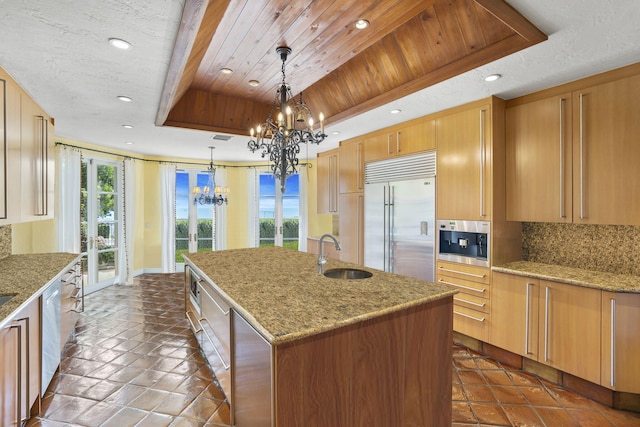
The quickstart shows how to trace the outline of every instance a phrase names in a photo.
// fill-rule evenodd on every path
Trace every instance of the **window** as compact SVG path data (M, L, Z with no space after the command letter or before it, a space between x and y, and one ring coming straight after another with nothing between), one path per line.
M282 193L278 182L272 174L262 173L259 177L259 201L258 205L259 215L259 238L260 246L282 246L297 250L299 245L300 203L299 174L289 176L286 181L286 193Z

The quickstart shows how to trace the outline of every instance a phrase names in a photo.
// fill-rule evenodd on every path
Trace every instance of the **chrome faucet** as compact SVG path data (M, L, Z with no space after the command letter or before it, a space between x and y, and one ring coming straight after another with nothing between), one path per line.
M341 248L336 238L332 235L327 233L322 235L319 240L319 255L317 265L318 263L318 274L324 274L324 265L327 261L327 258L323 254L323 240L327 237L331 238L334 241L336 250L340 252Z

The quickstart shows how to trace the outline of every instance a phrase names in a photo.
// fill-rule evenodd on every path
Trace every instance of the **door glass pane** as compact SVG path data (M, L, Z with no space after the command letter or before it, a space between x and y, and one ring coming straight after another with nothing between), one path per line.
M197 211L197 233L198 241L197 252L212 251L214 248L215 222L214 224L215 213L215 209L214 205L204 205L198 204ZM198 186L204 191L204 187L208 185L209 175L205 173L198 173L196 180ZM212 187L210 191L215 190Z
M298 174L287 177L286 182L286 192L282 195L283 211L283 246L289 248L297 250L298 248L299 236L299 219L300 215L299 208L299 202L300 198L299 189L299 176Z
M97 212L97 235L95 241L98 257L98 282L107 279L115 277L116 273L116 259L118 243L117 241L118 231L118 213L117 208L116 167L111 165L105 165L97 164L97 191L98 189Z
M275 242L275 214L276 192L276 186L275 177L271 174L261 174L259 177L259 240L260 246L274 246Z
M189 175L187 172L176 172L176 207L175 230L175 251L176 249L175 260L176 263L183 263L184 261L181 255L188 252L189 234L189 206L190 202Z

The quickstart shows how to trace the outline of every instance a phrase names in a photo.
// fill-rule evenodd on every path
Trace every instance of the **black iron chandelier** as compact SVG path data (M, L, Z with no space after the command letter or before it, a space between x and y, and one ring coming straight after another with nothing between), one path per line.
M228 203L228 199L226 195L230 192L227 187L216 186L215 179L215 175L216 169L213 163L213 149L216 147L210 146L209 148L211 152L210 163L208 169L208 181L206 186L201 190L199 186L194 186L192 192L194 196L194 204L209 205L221 205L224 203Z
M320 112L319 119L319 127L314 131L314 122L310 109L302 98L302 92L297 100L293 96L290 88L285 81L285 63L292 50L288 47L277 47L276 52L280 55L282 62L282 81L276 92L275 98L270 112L266 122L258 126L256 130L252 128L250 132L251 138L247 146L252 152L262 150L261 155L264 159L268 154L271 164L271 169L275 177L280 180L281 189L284 194L286 177L296 173L299 162L298 157L301 143L309 143L320 144L327 136L324 132L324 116ZM278 110L278 116L274 120L274 114Z

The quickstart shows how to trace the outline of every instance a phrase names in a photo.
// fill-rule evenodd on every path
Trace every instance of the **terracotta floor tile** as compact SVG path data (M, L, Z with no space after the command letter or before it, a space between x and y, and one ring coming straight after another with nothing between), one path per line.
M511 378L513 384L520 386L541 386L541 383L539 379L533 375L526 372L520 371L511 370L507 371Z
M601 405L593 401L582 396L567 390L562 389L557 387L548 388L549 394L561 403L564 407L571 408L583 408L596 409L600 407Z
M184 382L187 377L181 374L167 373L161 378L159 380L154 386L155 389L163 390L168 391L173 391L183 382Z
M198 397L182 412L181 416L195 419L206 422L211 416L219 407L223 403L220 401L211 399L207 399L202 397Z
M174 421L175 417L168 415L157 413L149 413L145 418L136 425L136 427L165 427L170 425Z
M603 414L598 411L594 410L588 410L571 408L567 408L567 412L575 418L579 423L580 427L615 427L615 424L611 423Z
M158 390L148 389L135 399L127 404L127 406L140 409L147 411L151 411L163 402L169 394L168 392L160 391Z
M453 384L452 387L452 400L455 401L466 401L467 399L465 393L464 395L464 390L461 384Z
M532 405L537 406L560 407L560 403L556 401L553 397L548 394L545 388L541 387L519 387L520 392L524 395L528 402Z
M478 368L476 364L475 358L467 357L468 358L462 357L457 357L453 359L453 361L454 367L460 369L477 370Z
M519 389L515 386L503 386L498 385L490 387L496 397L498 402L505 404L527 405L528 401L520 394Z
M543 427L544 425L542 421L533 408L529 406L511 405L502 405L503 409L513 426L532 427Z
M496 361L492 359L486 358L476 358L475 361L478 368L484 371L491 370L501 370L503 369L499 362Z
M504 371L498 371L490 370L488 371L483 371L483 375L485 378L488 384L493 385L512 385L513 383L509 375Z
M599 410L607 419L618 427L636 427L640 426L640 413L631 412L627 411L622 411L616 410L606 407L601 407Z
M502 426L511 426L511 423L500 405L492 404L472 403L471 406L472 410L478 419L479 423L483 425Z
M577 427L580 427L580 423L563 408L557 408L537 407L536 411L540 417L547 426Z
M497 400L489 386L483 385L467 384L463 384L464 391L465 391L469 401L474 402L497 402Z
M91 408L98 403L90 399L86 399L79 397L71 397L68 404L55 411L48 414L46 418L56 421L70 421L80 414L91 409Z
M140 421L148 415L148 412L143 411L135 408L124 407L108 420L99 427L113 427L134 426Z
M184 409L192 403L196 397L177 393L169 393L156 409L157 412L165 414L172 415L176 416L181 414Z
M123 384L119 383L116 383L104 380L101 380L95 385L91 387L83 392L83 397L94 400L99 401L104 401L107 397L111 395L123 387Z
M470 405L466 402L452 402L452 422L469 423L477 423L477 419L471 409Z
M74 423L85 426L98 426L102 424L122 409L122 407L116 405L103 402L98 402L87 410L77 415L72 421Z
M462 384L487 384L485 379L482 374L478 371L469 371L459 370L457 372L459 377Z

